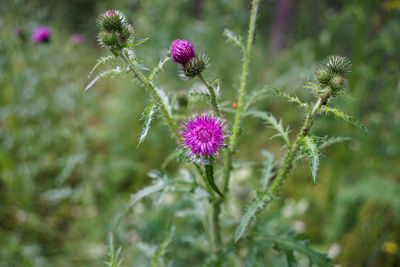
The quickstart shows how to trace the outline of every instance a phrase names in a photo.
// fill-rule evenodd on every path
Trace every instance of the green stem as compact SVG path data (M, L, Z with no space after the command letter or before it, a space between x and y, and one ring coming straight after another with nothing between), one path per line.
M304 137L308 135L314 122L315 118L319 115L321 108L327 104L331 94L329 90L324 96L319 98L315 104L312 110L308 112L308 113L302 128L299 133L294 143L289 150L279 171L276 178L268 189L267 193L273 195L277 194L284 181L288 176L288 175L293 168L295 159L298 152L300 148L300 144L299 140Z
M235 151L241 122L243 105L244 105L244 97L247 83L248 71L250 60L250 55L255 32L257 12L260 0L254 0L252 3L248 33L246 48L244 52L244 57L240 82L240 86L238 95L237 106L237 110L234 121L232 135L230 139L230 148L226 150L225 157L224 165L223 184L223 192L224 194L228 191L229 187L229 181L231 168L232 154Z
M135 76L145 88L146 88L153 99L159 106L160 111L164 119L173 133L176 138L179 139L179 135L177 132L177 125L170 115L157 91L152 83L147 79L143 73L132 65L127 55L126 54L125 50L122 50L120 54L121 58L123 59Z
M215 91L212 85L211 86L208 82L200 72L197 76L199 76L198 77L208 89L210 94L210 98L212 105L214 109L218 116L220 113L220 111L216 97Z

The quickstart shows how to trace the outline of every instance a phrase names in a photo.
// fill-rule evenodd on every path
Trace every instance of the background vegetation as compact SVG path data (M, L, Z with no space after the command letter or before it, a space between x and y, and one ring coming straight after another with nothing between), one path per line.
M107 8L123 9L135 29L137 38L151 38L137 49L147 66L153 66L168 49L172 40L179 38L190 40L198 51L207 52L212 64L207 75L221 79L221 100L233 99L238 84L240 69L240 55L236 48L228 44L222 34L226 27L240 34L247 30L249 1L231 0L167 0L68 1L39 1L5 0L0 8L0 266L98 266L107 260L106 240L109 231L114 231L114 243L122 248L123 266L148 266L159 244L168 234L172 219L177 229L164 256L164 261L172 266L202 266L207 241L196 214L189 215L184 212L197 203L167 193L156 208L146 200L135 206L118 229L113 229L113 220L132 194L151 182L146 173L161 165L175 147L167 128L158 120L143 144L136 148L141 129L140 117L147 101L145 93L128 75L103 80L87 92L83 90L88 81L87 75L99 56L107 53L96 44L96 15ZM312 96L301 85L311 78L320 59L330 54L344 55L351 59L354 67L349 83L348 98L335 100L337 104L363 122L369 128L366 133L328 117L320 119L313 130L317 135L332 133L354 139L325 150L319 173L319 184L312 186L307 163L300 161L280 197L264 214L260 229L269 220L269 227L282 227L306 234L316 250L330 253L334 263L344 266L400 266L400 81L400 2L396 0L334 1L261 1L249 83L249 88L272 86L306 99ZM240 138L237 157L244 161L261 161L261 149L268 149L279 155L284 155L280 143L269 138L274 134L258 120L247 120L242 127L247 134ZM301 125L298 108L277 98L271 90L271 96L258 103L260 109L271 111L291 126L293 136ZM239 216L252 188L245 187L243 181L253 181L256 174L244 165L236 169L232 182L236 203L229 208ZM192 82L182 82L178 77L176 64L167 64L157 81L174 98L179 91L189 89ZM53 33L49 44L33 44L29 36L37 25L49 25ZM271 262L268 254L262 255L267 263L278 265L285 259L275 250L276 261ZM77 32L85 35L84 43L75 43L70 37ZM172 163L166 167L171 175L179 171L179 164ZM249 250L248 244L240 243L237 248L244 256ZM14 30L19 26L23 27L26 36L18 36ZM225 222L225 229L234 229L233 223Z

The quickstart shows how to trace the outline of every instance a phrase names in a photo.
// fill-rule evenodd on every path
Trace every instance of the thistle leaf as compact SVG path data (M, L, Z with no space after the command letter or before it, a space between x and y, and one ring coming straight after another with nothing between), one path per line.
M205 165L205 167L206 179L208 184L214 192L215 191L220 197L224 197L222 193L219 189L215 183L214 179L213 166L211 165Z
M329 137L331 138L325 137L319 139L321 139L320 141L321 145L319 145L319 149L323 149L333 144L340 142L344 142L353 140L352 138L348 137L337 136L335 137Z
M164 105L166 109L169 114L170 115L171 115L172 109L172 107L170 103L169 98L165 92L160 88L156 87L155 90L156 90L158 95L160 96L161 100Z
M305 103L302 102L297 96L293 97L289 95L284 92L282 92L279 90L275 88L272 88L277 95L281 97L286 98L288 102L297 103L298 105L306 110L310 109L309 108L309 104Z
M261 181L262 192L265 192L267 188L269 180L273 177L274 173L273 172L274 162L274 158L273 154L268 151L264 150L262 150L262 154L264 158L262 170L262 174Z
M286 236L267 236L262 238L262 240L270 243L274 243L278 249L284 250L291 264L295 260L292 256L292 251L296 251L301 254L307 256L310 262L310 267L313 263L317 266L332 266L330 260L327 255L315 251L309 247L304 242L299 241L294 238ZM289 258L287 253L287 252L289 252Z
M229 40L227 41L232 43L240 48L241 48L242 52L246 51L245 50L245 48L240 37L236 36L232 31L226 28L223 33L224 36Z
M108 61L112 60L115 57L112 55L110 55L106 57L101 57L101 58L97 60L97 62L89 73L88 78L90 78L94 71L102 64L103 64Z
M167 265L163 264L162 258L165 254L170 243L171 243L173 236L175 232L175 226L172 225L168 233L165 238L162 242L158 247L153 258L152 265L151 263L151 267L161 266L165 266Z
M157 104L153 102L148 105L147 106L142 114L141 120L143 121L143 127L139 141L137 147L143 142L150 128L150 125L152 121L157 110Z
M315 137L311 136L307 136L303 137L299 140L302 146L302 153L307 155L309 157L311 164L311 168L312 180L314 185L316 184L317 176L317 171L319 166L319 162L320 154L318 147L318 143Z
M166 57L161 58L158 64L153 68L151 73L148 78L149 82L151 82L159 71L163 68L164 64L171 58L168 56L164 56Z
M107 70L100 73L93 79L89 82L89 84L85 87L85 91L86 91L92 87L99 79L106 77L112 77L117 74L120 74L122 71L120 67L115 67L117 68Z
M258 88L252 91L251 92L248 96L245 96L245 101L244 110L248 110L253 104L265 98L267 95L269 88L270 87L260 87L262 88Z
M122 259L120 259L121 247L120 247L116 249L114 244L114 240L112 232L109 232L107 243L107 249L108 253L109 261L106 261L105 264L110 267L117 267L121 266L122 262Z
M289 138L288 129L289 128L285 129L282 124L282 120L278 120L270 113L265 112L261 111L252 110L248 111L247 111L245 115L249 115L260 118L266 120L267 124L278 132L278 134L272 137L279 136L281 136L285 142L286 145L289 149L291 146Z
M329 107L325 106L327 107L322 108L325 113L332 113L334 114L336 118L338 118L342 119L351 124L365 131L367 131L367 128L360 122L354 119L349 115L337 109Z
M166 181L162 180L158 180L155 184L144 188L140 190L136 193L131 195L131 199L126 203L120 211L119 211L114 219L114 227L117 227L121 221L123 219L130 209L132 207L138 202L142 199L154 193L165 189L170 183Z
M273 197L272 196L267 194L259 193L257 197L252 200L248 205L244 207L245 212L242 217L238 226L236 229L234 239L235 244L241 237L242 237L246 230L250 222L253 218L255 218L257 213L265 208L265 206L268 202L272 201Z
M131 47L140 46L140 45L150 39L148 38L144 38L140 40L135 42L131 42L127 44L127 47Z
M206 97L210 96L209 89L208 91L207 87L202 84L198 83L196 83L189 91L189 95L193 95L208 96Z

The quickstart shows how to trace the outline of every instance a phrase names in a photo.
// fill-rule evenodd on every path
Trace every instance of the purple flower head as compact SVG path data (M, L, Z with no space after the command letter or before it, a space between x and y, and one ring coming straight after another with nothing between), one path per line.
M193 45L189 42L185 40L176 39L176 40L172 42L170 49L172 60L177 63L184 64L189 61L189 60L195 56L195 53Z
M112 10L107 10L104 14L105 16L109 16L117 14Z
M203 160L205 157L213 161L213 156L221 157L218 151L223 146L227 146L223 140L231 135L226 132L228 125L224 124L226 120L221 116L216 117L213 111L212 111L210 116L205 110L200 114L193 112L193 115L181 124L181 129L177 131L181 136L179 145L190 150L186 155L188 157L194 157L199 156Z
M41 26L37 28L36 28L33 33L32 36L32 40L36 43L42 43L49 42L50 40L51 34L51 30L49 27L45 26Z
M81 34L77 33L77 34L72 35L72 37L71 37L73 42L79 44L77 43L82 43L84 39L84 36Z

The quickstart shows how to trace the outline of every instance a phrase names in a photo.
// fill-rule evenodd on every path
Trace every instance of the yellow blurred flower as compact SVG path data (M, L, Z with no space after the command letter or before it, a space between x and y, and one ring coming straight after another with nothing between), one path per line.
M400 0L387 0L389 1L385 1L383 4L384 9L386 9L388 11L400 10Z
M383 243L381 247L381 250L386 253L391 254L396 254L396 252L397 252L399 248L398 245L394 242L389 241L384 243Z

